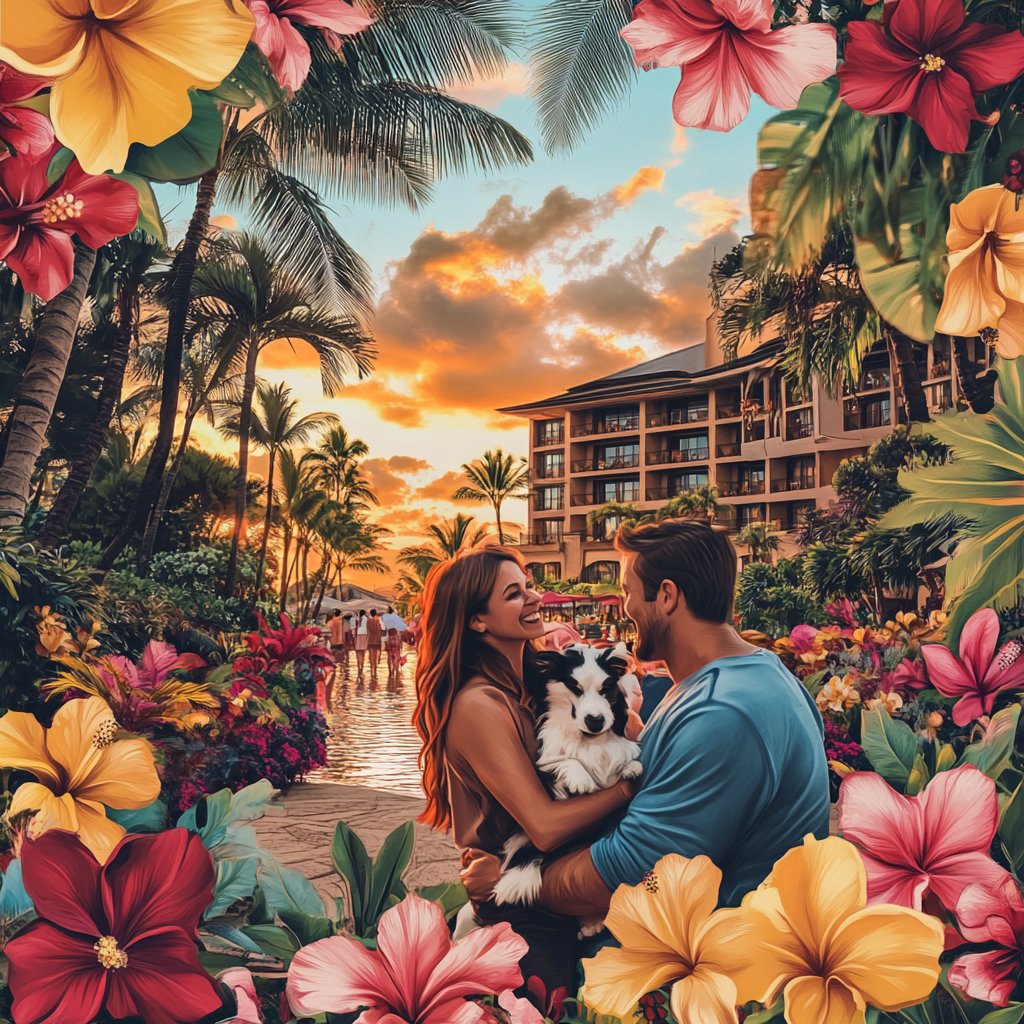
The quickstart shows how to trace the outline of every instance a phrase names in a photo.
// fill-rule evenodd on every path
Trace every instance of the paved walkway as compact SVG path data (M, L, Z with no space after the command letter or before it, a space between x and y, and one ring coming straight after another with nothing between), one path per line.
M331 864L330 849L338 820L346 822L362 840L370 856L376 856L386 836L403 822L414 819L423 809L424 801L394 793L335 783L303 783L292 786L278 801L284 808L270 807L265 817L253 823L261 845L273 853L282 864L301 870L313 883L321 895L329 900L342 895L343 889ZM404 879L411 889L458 880L458 856L451 838L417 823L415 850Z

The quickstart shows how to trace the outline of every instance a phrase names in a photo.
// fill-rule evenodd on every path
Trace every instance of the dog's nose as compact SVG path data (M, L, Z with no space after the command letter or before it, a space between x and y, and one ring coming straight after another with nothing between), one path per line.
M596 715L585 715L584 722L588 730L594 733L600 732L603 729L605 722L604 716Z

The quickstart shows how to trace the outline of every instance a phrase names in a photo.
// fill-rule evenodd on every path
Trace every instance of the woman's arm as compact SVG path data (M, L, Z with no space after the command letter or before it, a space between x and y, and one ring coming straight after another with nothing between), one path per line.
M633 794L632 786L627 781L600 792L560 801L553 801L539 779L534 765L527 754L508 708L504 704L478 692L463 694L453 711L448 730L447 745L457 747L485 787L519 824L533 845L543 852L550 851L593 830L596 825L630 800Z

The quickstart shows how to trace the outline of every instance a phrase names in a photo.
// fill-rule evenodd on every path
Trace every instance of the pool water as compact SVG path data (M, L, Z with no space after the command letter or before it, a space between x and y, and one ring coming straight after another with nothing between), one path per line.
M361 682L355 679L354 654L349 679L339 673L335 683L330 710L327 715L330 731L327 743L328 761L327 766L307 775L310 782L338 782L422 797L417 760L421 743L411 720L415 705L414 673L415 667L415 652L406 647L406 660L399 679L388 682L386 664L382 655L378 681L372 682L366 674Z

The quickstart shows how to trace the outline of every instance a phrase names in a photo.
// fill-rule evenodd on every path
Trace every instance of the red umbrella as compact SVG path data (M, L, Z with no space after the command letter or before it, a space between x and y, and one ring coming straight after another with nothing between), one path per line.
M542 595L541 602L542 606L549 606L569 604L573 603L574 599L570 596L559 594L555 592L546 592Z
M603 605L611 605L620 603L620 597L613 595L607 595L600 598L599 603Z

